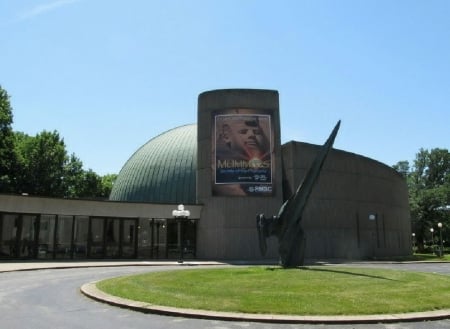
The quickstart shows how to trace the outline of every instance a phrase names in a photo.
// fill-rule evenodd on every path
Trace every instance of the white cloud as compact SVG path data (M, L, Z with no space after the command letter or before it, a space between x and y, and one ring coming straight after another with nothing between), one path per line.
M41 15L54 10L61 7L80 1L78 0L55 0L57 1L50 2L43 4L38 5L31 9L27 11L20 14L19 17L20 20L24 20L36 17L37 16Z

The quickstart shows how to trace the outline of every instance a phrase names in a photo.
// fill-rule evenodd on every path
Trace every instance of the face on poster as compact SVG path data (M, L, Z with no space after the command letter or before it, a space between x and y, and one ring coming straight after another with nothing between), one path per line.
M213 195L258 196L272 196L272 166L273 149L271 115L252 110L229 110L215 113L213 120L213 129L215 137L213 141L213 170L214 174Z

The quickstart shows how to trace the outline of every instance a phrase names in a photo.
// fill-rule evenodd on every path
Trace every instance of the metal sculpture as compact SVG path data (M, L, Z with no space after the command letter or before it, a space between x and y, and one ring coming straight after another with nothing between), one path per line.
M304 264L305 241L305 235L301 224L303 213L312 190L318 178L326 158L333 144L340 126L340 120L339 120L326 142L321 148L302 182L298 187L295 192L281 207L277 215L267 219L263 214L257 214L257 226L260 251L264 256L267 249L266 239L273 235L278 236L279 246L280 265L286 268L301 266Z

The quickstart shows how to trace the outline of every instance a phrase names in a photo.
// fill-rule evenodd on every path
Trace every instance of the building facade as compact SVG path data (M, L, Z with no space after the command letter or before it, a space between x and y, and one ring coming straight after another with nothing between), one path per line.
M188 258L228 260L261 260L256 229L256 214L276 215L284 200L288 198L302 181L320 146L292 141L281 146L278 91L269 90L240 89L212 90L198 95L198 123L175 128L152 139L136 151L124 165L113 188L109 201L95 201L42 198L27 196L0 195L0 259L30 259L117 258L165 259ZM306 258L323 259L359 259L410 255L412 251L407 187L402 177L393 169L375 160L342 150L331 150L304 213L303 223L306 234ZM175 218L172 213L179 203L191 212L189 218ZM275 238L269 240L267 259L277 259L277 242Z

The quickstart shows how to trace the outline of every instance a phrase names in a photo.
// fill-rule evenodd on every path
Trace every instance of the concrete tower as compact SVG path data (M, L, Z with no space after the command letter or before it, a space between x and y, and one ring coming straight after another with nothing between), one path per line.
M258 259L262 257L259 251L255 217L257 213L264 213L269 216L276 214L282 203L282 174L280 132L279 101L278 92L271 90L239 89L212 90L200 94L198 101L198 141L197 170L197 202L204 205L198 227L198 239L203 242L198 246L197 256L201 258L228 259ZM267 257L277 258L276 240L270 244Z

